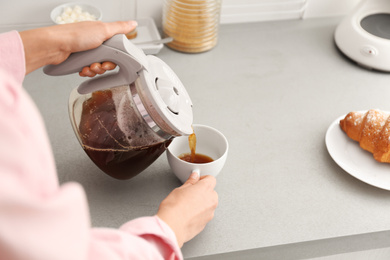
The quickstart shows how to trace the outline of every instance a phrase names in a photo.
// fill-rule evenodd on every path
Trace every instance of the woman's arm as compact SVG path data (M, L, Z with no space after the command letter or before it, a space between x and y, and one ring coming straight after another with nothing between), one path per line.
M213 217L218 203L218 197L215 191L215 178L210 176L206 177L193 176L182 186L174 190L161 204L156 216L137 219L128 222L118 229L91 228L87 202L83 189L78 183L69 183L59 186L53 156L43 122L37 109L22 87L23 75L47 64L57 64L65 60L72 52L85 50L98 47L103 41L118 33L126 33L127 29L131 30L134 24L123 22L105 24L98 22L84 22L76 25L62 25L21 32L20 35L16 32L0 35L0 191L0 259L62 259L66 260L105 259L115 260L124 259L182 259L180 247L199 233Z

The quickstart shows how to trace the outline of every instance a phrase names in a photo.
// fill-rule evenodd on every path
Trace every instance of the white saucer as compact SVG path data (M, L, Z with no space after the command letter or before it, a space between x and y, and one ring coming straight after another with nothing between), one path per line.
M387 190L390 190L390 164L377 162L371 153L360 148L359 143L349 138L342 130L339 125L339 121L346 117L344 115L334 121L330 126L327 131L325 139L326 145L329 153L335 162L349 174L362 181L373 186Z

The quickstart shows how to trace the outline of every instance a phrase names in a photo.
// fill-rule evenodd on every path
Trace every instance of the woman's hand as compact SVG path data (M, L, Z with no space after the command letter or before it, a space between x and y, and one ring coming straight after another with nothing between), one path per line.
M123 21L107 23L99 21L83 22L59 25L34 29L20 32L20 34L24 47L26 62L26 74L40 67L50 64L58 64L66 60L71 53L76 52L83 51L95 48L99 46L106 40L117 34L125 34L133 30L138 24L134 21ZM104 66L102 69L105 70Z
M176 235L179 246L182 247L184 243L190 240L202 231L206 225L214 216L214 212L218 204L218 195L214 189L216 184L216 179L212 176L202 176L200 179L198 173L192 173L188 180L180 187L173 190L161 203L158 211L157 216L170 226Z

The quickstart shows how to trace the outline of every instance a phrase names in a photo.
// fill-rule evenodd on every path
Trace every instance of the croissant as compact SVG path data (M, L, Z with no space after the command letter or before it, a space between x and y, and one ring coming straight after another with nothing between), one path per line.
M390 163L390 114L379 110L372 109L366 112L351 112L346 115L345 118L340 120L341 129L352 139L359 142L361 148L370 152L373 154L374 159L380 162Z

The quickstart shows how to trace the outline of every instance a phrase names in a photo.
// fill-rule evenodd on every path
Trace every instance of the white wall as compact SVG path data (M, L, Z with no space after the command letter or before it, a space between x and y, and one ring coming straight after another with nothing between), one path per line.
M303 18L323 17L326 16L339 16L344 15L352 11L355 6L362 0L310 0L305 11Z
M223 0L222 14L221 19L221 23L235 23L240 22L263 21L289 19L311 18L330 16L340 16L349 13L360 0L240 0Z
M358 0L222 0L222 4L221 23L253 22L286 19L293 19L308 18L339 15L344 15L351 11L354 6L360 1ZM60 4L67 2L62 0L24 0L10 1L0 0L0 27L11 26L16 27L26 25L42 26L51 24L50 17L50 13L51 9ZM161 24L161 16L163 0L82 0L82 2L91 3L99 7L103 12L103 21L109 21L131 19L139 17L153 17L159 27Z

